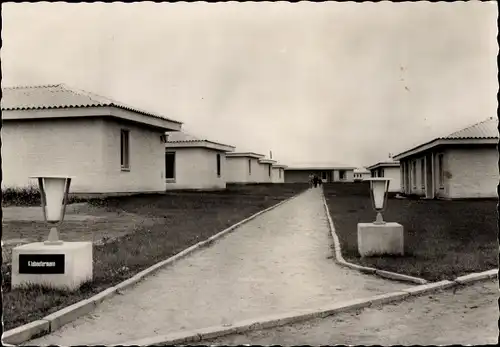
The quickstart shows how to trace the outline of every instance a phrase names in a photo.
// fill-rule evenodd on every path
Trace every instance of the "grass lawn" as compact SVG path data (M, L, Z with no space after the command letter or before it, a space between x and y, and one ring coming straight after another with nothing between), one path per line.
M432 200L412 200L389 198L386 210L383 214L385 220L402 224L404 228L405 257L367 257L362 259L358 254L357 243L357 223L374 221L376 215L372 208L369 192L369 185L365 183L347 184L325 184L324 189L327 202L341 245L343 257L349 262L423 278L432 281L451 279L464 274L489 270L498 267L498 234L497 199L448 201Z
M5 330L36 320L112 286L200 241L204 240L230 226L262 210L299 193L308 188L308 184L268 184L266 185L228 186L227 191L211 192L170 192L166 194L144 195L96 200L91 201L93 212L88 212L102 217L95 220L65 222L61 229L61 238L67 240L73 238L92 240L94 234L123 234L119 238L101 245L94 245L94 277L92 282L85 284L77 293L66 293L40 287L10 291L10 264L2 264L3 318ZM3 237L21 235L39 239L45 238L48 234L48 229L43 222L27 222L3 221ZM115 217L110 217L109 213L116 213Z

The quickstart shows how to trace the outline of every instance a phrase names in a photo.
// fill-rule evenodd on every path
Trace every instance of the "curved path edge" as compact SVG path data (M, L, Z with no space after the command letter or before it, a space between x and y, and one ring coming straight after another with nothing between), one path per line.
M209 246L219 239L259 216L280 206L292 200L305 193L307 189L299 193L274 205L262 210L214 235L207 239L187 248L173 256L167 259L157 263L126 280L93 296L66 307L40 319L20 326L4 332L1 338L3 346L14 346L39 337L52 333L62 326L75 320L91 312L103 301L138 283L147 276L162 268L171 265L196 251Z
M244 320L230 326L216 326L188 331L156 336L133 341L129 341L113 345L117 346L147 346L156 345L160 346L196 343L229 335L243 333L250 331L266 329L297 323L317 318L323 318L341 313L403 301L409 298L455 287L460 284L456 281L443 280L443 281L415 286L403 290L362 299L357 299L320 308L303 310L298 310L285 314L262 317L258 319ZM491 276L487 278L492 278L496 276Z
M386 279L414 283L420 285L424 285L429 283L427 280L420 278L397 273L359 265L348 262L343 258L341 251L340 241L335 231L334 225L327 203L323 189L321 189L323 202L326 213L331 236L332 236L334 243L334 257L337 264L368 274L375 275ZM498 277L499 268L482 272L469 274L455 278L455 279L451 281L461 285L476 283L475 282ZM431 284L444 282L431 282Z

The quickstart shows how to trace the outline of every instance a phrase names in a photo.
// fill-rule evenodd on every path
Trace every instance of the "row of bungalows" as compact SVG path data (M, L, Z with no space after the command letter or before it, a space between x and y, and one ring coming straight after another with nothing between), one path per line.
M139 193L157 193L179 189L211 190L224 189L228 182L248 181L246 173L237 169L230 154L235 154L233 146L194 137L182 131L183 123L161 115L138 109L92 93L70 87L64 84L2 88L2 126L1 130L2 146L2 190L9 188L25 188L37 185L35 176L72 176L71 193L81 195L123 195ZM279 183L284 181L283 165L260 156L255 164L255 183Z
M240 184L269 183L284 183L284 171L287 166L286 165L278 164L277 161L270 159L266 159L264 155L262 154L251 152L234 152L227 154L228 175L227 179L229 183Z
M341 182L354 182L354 173L355 167L332 165L297 165L286 168L285 173L285 183L289 183L308 182L310 175L317 175L324 183Z
M165 156L166 190L183 189L208 190L218 190L226 188L227 178L227 165L226 156L228 152L234 151L235 147L225 144L219 143L205 139L201 139L189 134L182 132L169 132L167 135L167 141L165 145Z
M368 167L372 177L387 177L391 179L389 188L390 192L398 192L405 196L415 196L427 199L456 199L479 198L498 198L497 187L500 181L498 147L499 137L498 118L491 117L485 120L442 137L437 138L414 147L394 156L389 160Z

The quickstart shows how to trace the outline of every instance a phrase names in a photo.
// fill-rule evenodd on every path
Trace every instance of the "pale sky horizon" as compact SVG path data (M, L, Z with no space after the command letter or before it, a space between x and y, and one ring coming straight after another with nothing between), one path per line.
M464 2L357 3L353 2L180 3L2 3L2 47L1 52L2 86L53 84L64 83L181 121L185 130L193 135L236 146L236 150L262 153L288 165L300 163L336 163L351 166L368 166L387 159L389 153L397 154L420 143L445 135L497 114L498 71L497 66L497 5L493 2Z

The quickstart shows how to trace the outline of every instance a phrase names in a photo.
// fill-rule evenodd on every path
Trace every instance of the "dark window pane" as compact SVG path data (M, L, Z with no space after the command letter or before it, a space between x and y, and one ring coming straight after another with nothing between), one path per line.
M129 168L129 131L127 130L121 130L120 149L120 156L121 164L122 168Z
M216 157L217 163L217 176L221 177L221 158L220 154L217 154L217 159Z
M175 152L167 152L165 155L165 171L166 179L174 179L175 177Z

